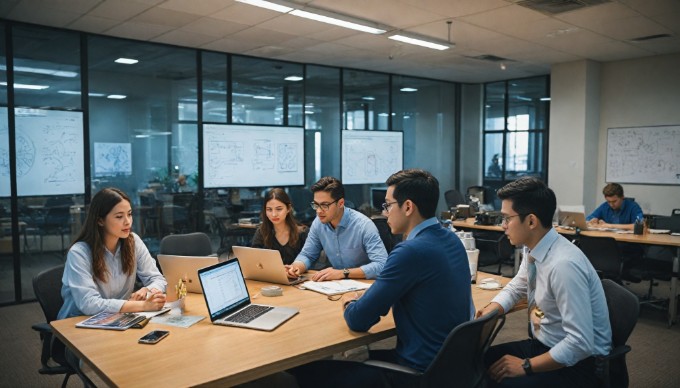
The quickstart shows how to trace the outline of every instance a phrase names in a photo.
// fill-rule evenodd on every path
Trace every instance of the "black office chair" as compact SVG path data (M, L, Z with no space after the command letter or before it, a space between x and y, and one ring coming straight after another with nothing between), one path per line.
M42 343L41 362L42 367L38 370L40 374L55 375L64 374L65 376L62 384L62 388L66 386L71 375L78 374L86 387L94 385L80 370L78 365L72 365L67 361L65 353L66 348L64 344L53 335L52 328L50 322L57 319L57 315L64 301L61 296L62 278L64 270L64 265L60 265L55 267L42 271L33 278L33 285L34 293L40 305L45 316L45 322L32 325L33 329L39 332Z
M621 254L619 250L619 246L614 238L610 237L592 237L581 235L578 238L578 245L594 267L601 279L611 279L621 284L622 279L622 265L623 263Z
M464 197L457 189L452 189L447 191L444 193L446 204L449 209L454 208L460 204L468 204Z
M612 334L612 349L608 355L596 357L596 375L600 381L603 388L616 387L626 388L629 384L629 380L625 356L631 349L626 343L637 322L639 313L638 297L622 286L609 279L603 279L602 283L607 303Z
M412 387L441 387L454 385L460 387L483 387L486 369L483 362L483 357L498 332L502 327L505 321L505 315L498 315L498 309L494 311L477 319L460 324L451 331L435 358L423 373L408 367L388 362L375 360L367 360L363 364L371 367L387 369L398 374L403 374L405 385Z
M65 248L64 237L69 235L71 231L71 223L70 206L59 206L47 208L43 219L38 224L41 238L40 243L40 250L43 251L43 241L46 237L46 236L55 234L59 235L61 243L61 254L65 253Z
M393 235L389 226L387 223L387 218L383 216L373 216L371 218L377 228L384 245L386 249L388 254L391 252L395 245L401 241L401 236Z
M208 235L202 232L193 232L195 233L183 234L175 234L166 236L160 241L159 252L161 254L168 254L184 256L207 256L213 254L211 241Z
M478 267L482 267L494 265L498 266L497 271L489 271L485 269L485 271L499 275L503 274L501 270L504 263L512 263L514 266L514 248L506 235L500 232L490 231L476 230L472 232L475 242L476 248L479 249Z

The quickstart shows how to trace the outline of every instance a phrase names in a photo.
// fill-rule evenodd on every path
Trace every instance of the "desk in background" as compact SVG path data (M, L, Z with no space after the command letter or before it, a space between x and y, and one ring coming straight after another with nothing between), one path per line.
M344 321L340 301L329 301L325 295L288 286L284 286L284 296L269 298L260 296L252 302L300 308L300 313L271 333L240 328L213 325L208 317L203 295L188 294L185 314L206 316L204 320L187 329L151 323L141 330L130 329L122 332L117 331L75 328L75 324L86 317L76 317L52 322L55 334L65 343L109 385L126 387L219 385L230 386L243 383L364 345L396 335L392 313L384 317L367 334L350 331ZM172 332L167 338L153 346L138 344L137 340L144 334L157 329ZM499 291L482 290L472 285L472 294L476 307L485 306ZM260 288L269 284L248 280L247 284L251 295L258 293ZM493 277L506 284L508 279L479 272L478 278Z

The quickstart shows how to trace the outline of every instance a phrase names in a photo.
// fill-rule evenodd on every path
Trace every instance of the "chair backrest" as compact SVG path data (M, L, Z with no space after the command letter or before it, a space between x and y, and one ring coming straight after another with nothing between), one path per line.
M454 381L456 386L465 387L474 387L479 386L485 375L485 368L483 362L484 354L503 325L505 317L498 314L498 309L477 319L462 323L453 329L447 337L435 358L423 374L424 386L438 387L443 386L450 386Z
M213 253L212 250L212 245L209 236L202 232L193 232L195 233L183 234L175 234L166 236L160 241L159 254L168 254L186 256L207 256Z
M64 265L60 265L41 272L34 277L32 282L35 295L42 309L48 323L57 319L57 315L63 304L63 299L61 295L62 280L64 269Z
M637 296L624 287L609 279L603 279L602 283L608 308L612 335L612 348L625 345L637 322L639 314L639 301ZM623 356L610 361L610 386L615 387L628 387L628 378L627 367Z
M464 197L459 191L455 189L451 189L451 190L446 191L444 195L447 206L449 208L455 207L460 204L466 204L467 202Z
M578 245L589 260L595 269L602 277L617 280L621 278L621 271L622 261L618 246L615 239L611 237L592 237L580 235L578 239Z
M391 229L387 223L387 218L380 216L370 217L376 226L380 235L380 237L388 253L390 253L394 246L399 242L399 238L391 233Z

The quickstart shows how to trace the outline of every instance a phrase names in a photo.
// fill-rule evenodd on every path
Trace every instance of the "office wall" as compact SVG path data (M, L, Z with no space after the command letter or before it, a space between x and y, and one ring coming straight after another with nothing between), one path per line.
M482 184L483 161L482 160L482 114L483 92L484 84L469 85L471 84L465 84L461 86L461 118L460 159L461 167L458 187L464 191L467 187Z
M680 54L672 54L639 59L606 63L602 65L601 103L598 154L597 183L599 188L605 184L605 167L607 128L617 127L671 125L680 125ZM625 196L635 197L645 213L669 215L672 209L680 207L680 186L662 185L644 185L624 184Z
M645 126L680 124L680 54L674 54L599 64L591 61L570 62L553 66L551 73L551 117L549 171L549 182L557 195L559 204L584 204L588 213L603 201L601 190L605 183L606 142L607 128L614 127ZM658 214L669 214L672 209L680 207L680 186L624 184L626 196L635 197L645 213Z

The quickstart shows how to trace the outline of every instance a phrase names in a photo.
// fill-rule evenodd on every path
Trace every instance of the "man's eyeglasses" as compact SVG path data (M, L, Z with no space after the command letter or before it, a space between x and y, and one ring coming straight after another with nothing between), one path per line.
M393 201L395 202L391 202L383 203L382 206L384 212L389 213L390 210L393 205L398 203L398 201Z
M315 202L311 202L310 205L313 210L317 210L320 208L324 211L328 211L331 205L338 202L340 200L339 199L329 203L322 203L320 204Z
M512 218L515 217L519 216L523 216L526 214L514 214L516 215L504 216L502 218L502 225L507 225Z

